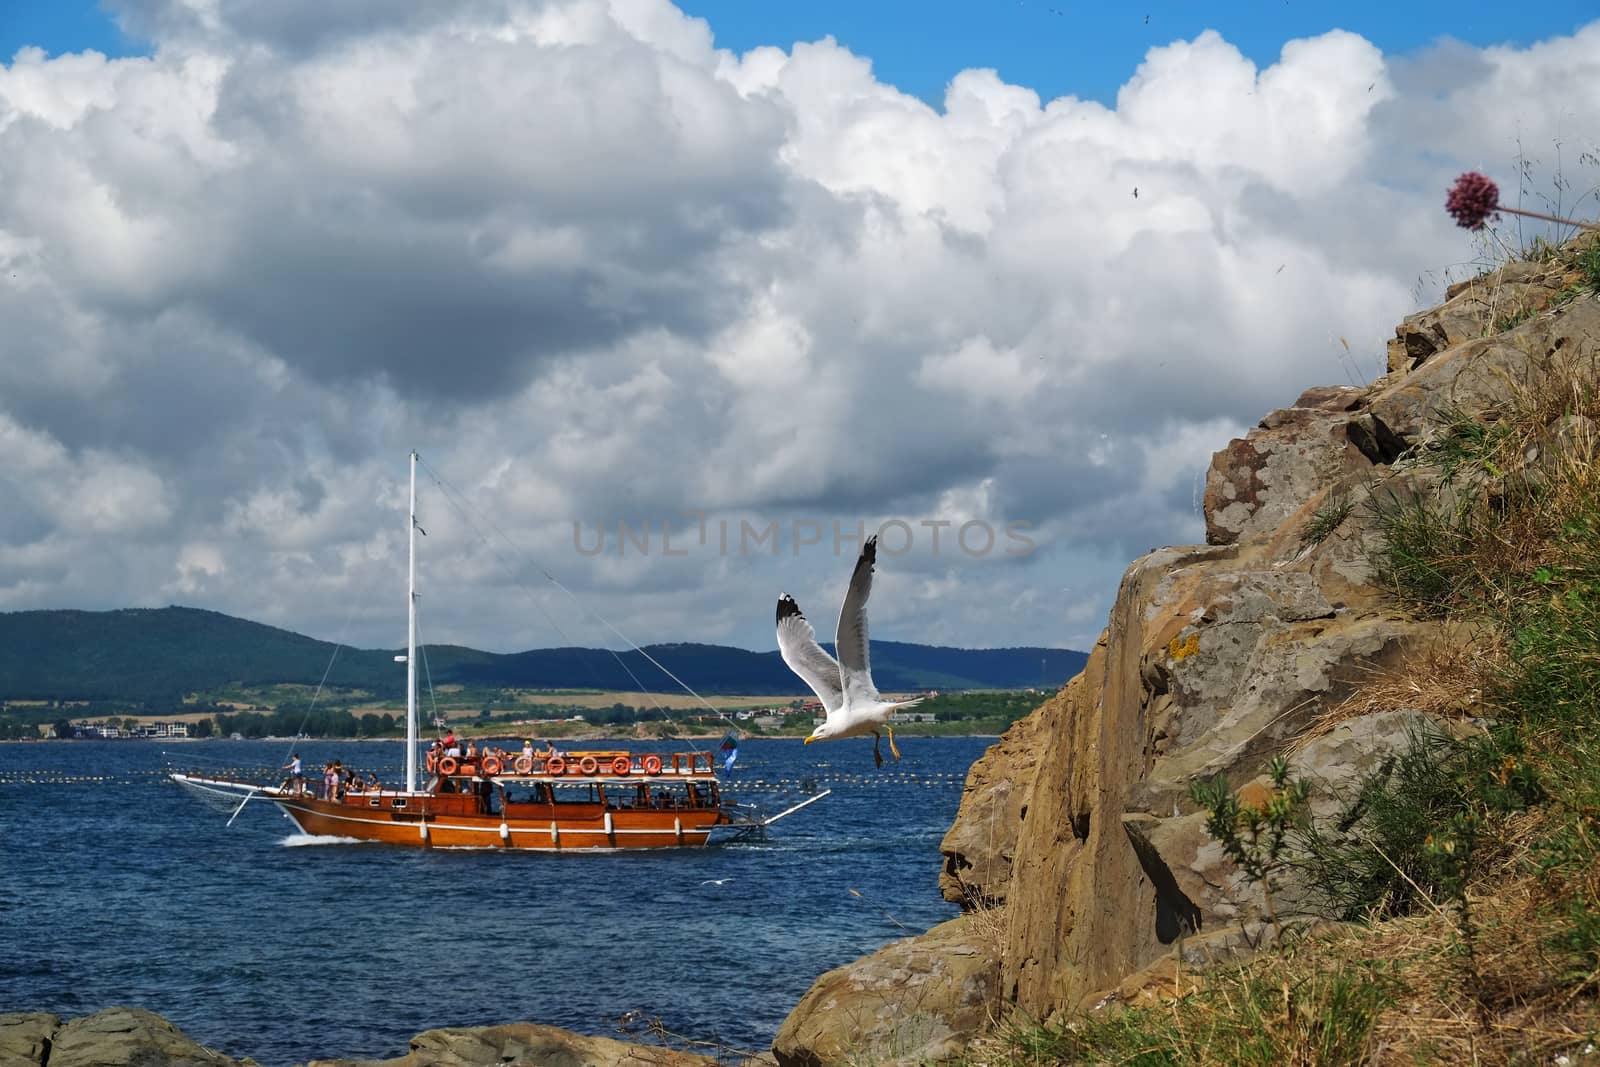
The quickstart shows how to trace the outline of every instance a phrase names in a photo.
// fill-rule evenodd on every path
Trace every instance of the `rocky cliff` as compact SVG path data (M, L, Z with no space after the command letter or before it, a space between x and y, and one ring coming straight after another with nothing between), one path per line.
M1337 786L1403 744L1419 715L1470 711L1470 693L1411 700L1358 694L1376 680L1406 677L1463 636L1398 611L1376 581L1372 562L1381 504L1439 492L1444 473L1433 452L1441 424L1493 417L1513 394L1596 371L1600 353L1600 297L1564 260L1516 264L1449 290L1446 303L1402 322L1390 347L1387 374L1366 388L1312 388L1212 457L1204 501L1207 545L1156 550L1127 568L1106 628L1082 673L999 741L971 770L957 820L943 842L942 891L984 924L983 960L964 960L964 974L990 969L994 993L988 1019L1016 1009L1036 1020L1079 1008L1138 970L1177 953L1197 964L1259 946L1270 931L1261 897L1204 831L1205 814L1188 798L1191 782L1220 774L1241 790L1257 789L1268 759L1285 753L1314 785L1313 812L1327 815ZM774 1049L782 1063L843 1063L851 1035L850 1003L819 1004L813 995L789 1018ZM835 991L910 949L904 942L819 981ZM979 1029L952 981L946 1018L969 1035ZM942 1010L923 993L917 1011L925 1016ZM1494 493L1505 488L1479 485L1451 491ZM915 1060L919 1050L903 1042L904 1058ZM1295 909L1292 891L1278 908Z

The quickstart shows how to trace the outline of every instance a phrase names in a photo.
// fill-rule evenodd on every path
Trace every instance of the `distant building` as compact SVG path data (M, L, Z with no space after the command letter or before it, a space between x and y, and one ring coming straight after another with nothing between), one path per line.
M130 732L118 722L108 720L98 723L75 724L73 728L75 738L123 739L127 738L148 739L186 738L190 736L188 722L160 722L140 723Z
M889 722L896 725L912 723L933 723L937 721L936 713L926 712L911 712L900 711L892 712L889 718ZM813 724L820 725L826 721L825 716L814 716L812 720Z

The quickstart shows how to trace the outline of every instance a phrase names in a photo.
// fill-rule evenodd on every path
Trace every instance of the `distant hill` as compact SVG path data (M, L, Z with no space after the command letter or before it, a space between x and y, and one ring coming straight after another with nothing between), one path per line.
M335 645L285 630L210 611L175 606L159 609L126 609L101 612L59 610L0 613L0 699L165 702L230 685L317 684L328 667ZM425 657L433 683L484 687L636 689L675 690L676 686L638 652L614 653L604 649L555 648L499 655L457 646L428 646ZM873 679L886 692L936 689L990 689L1059 686L1081 669L1087 654L1071 650L1037 648L961 649L887 641L872 642ZM706 693L785 694L804 688L777 654L723 646L687 643L646 646L647 653L691 686ZM393 661L397 651L344 649L328 675L328 685L368 690L382 698L403 697L404 673Z

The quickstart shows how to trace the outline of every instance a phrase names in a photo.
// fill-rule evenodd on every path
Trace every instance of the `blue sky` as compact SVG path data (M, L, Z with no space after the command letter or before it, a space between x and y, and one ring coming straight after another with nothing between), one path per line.
M1532 5L1414 0L1403 4L1360 0L1334 5L1293 2L1089 4L1058 0L830 0L778 3L743 0L682 0L678 7L709 22L719 45L741 51L762 45L783 46L831 35L859 55L871 56L877 77L934 103L952 76L969 67L995 67L1006 81L1035 88L1045 99L1069 94L1110 103L1149 47L1215 29L1260 66L1271 65L1285 41L1340 28L1361 34L1387 54L1410 53L1446 36L1480 47L1504 43L1523 45L1552 35L1569 33L1596 16L1593 0L1548 0ZM53 54L93 49L115 56L141 53L147 46L122 35L107 5L91 0L0 0L0 56L8 60L21 46L36 45Z

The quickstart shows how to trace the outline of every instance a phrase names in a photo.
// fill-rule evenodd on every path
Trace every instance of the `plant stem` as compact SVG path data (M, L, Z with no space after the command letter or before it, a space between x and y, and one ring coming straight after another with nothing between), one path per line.
M1559 224L1569 225L1592 231L1600 231L1600 223L1593 223L1563 218L1529 210L1499 205L1496 210Z

